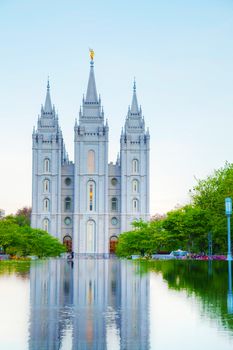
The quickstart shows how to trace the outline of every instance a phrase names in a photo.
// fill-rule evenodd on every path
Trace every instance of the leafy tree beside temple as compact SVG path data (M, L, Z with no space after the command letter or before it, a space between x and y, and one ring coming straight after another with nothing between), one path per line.
M154 216L151 221L147 223L140 221L134 222L132 231L126 232L120 235L117 250L118 256L129 256L133 254L151 254L163 250L169 251L179 249L187 250L194 253L207 252L208 248L208 233L212 232L213 250L214 253L226 253L227 249L226 219L225 212L225 197L233 197L233 164L226 163L223 168L214 171L212 175L203 180L198 180L196 185L191 192L191 203L168 212L166 216Z

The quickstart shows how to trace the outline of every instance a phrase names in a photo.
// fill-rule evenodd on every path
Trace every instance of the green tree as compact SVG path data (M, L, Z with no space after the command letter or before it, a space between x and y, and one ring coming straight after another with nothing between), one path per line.
M212 175L203 180L198 180L196 185L191 193L191 204L176 209L168 212L166 216L155 215L152 221L147 223L140 221L133 222L133 229L120 235L117 250L118 256L129 256L133 254L150 254L162 250L171 251L179 248L193 252L207 252L208 246L208 232L212 231L213 249L213 253L224 253L227 249L226 218L225 213L225 197L233 197L233 164L226 163L223 168L214 171Z
M26 207L26 206L22 208L17 210L16 214L14 216L16 219L17 223L21 226L27 225L30 226L31 220L31 207Z
M163 227L166 231L167 245L171 250L178 249L178 248L186 250L193 252L205 251L207 248L207 240L208 230L206 224L206 216L205 211L198 207L191 205L187 205L182 208L177 209L168 213L166 218L163 221Z
M11 255L23 256L34 255L41 257L46 257L57 256L66 251L66 248L55 238L50 235L46 232L42 230L38 229L34 229L27 225L22 226L17 222L17 218L9 216L0 221L0 246L2 246L5 252Z
M224 167L214 171L214 173L203 180L198 180L197 184L194 188L192 194L193 205L197 208L199 208L205 212L207 230L212 232L213 236L213 247L215 252L226 252L226 242L227 238L226 231L225 200L226 197L230 197L233 198L233 164L226 163Z
M150 255L165 247L166 245L166 233L162 226L162 221L158 220L154 221L148 222L138 221L132 222L133 230L123 233L119 237L119 239L116 252L118 256L122 257L126 257L135 254L145 255Z

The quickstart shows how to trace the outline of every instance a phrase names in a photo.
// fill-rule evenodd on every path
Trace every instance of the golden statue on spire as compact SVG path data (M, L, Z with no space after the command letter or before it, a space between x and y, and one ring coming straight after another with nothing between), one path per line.
M92 61L94 60L94 56L95 54L93 49L89 49L90 57Z

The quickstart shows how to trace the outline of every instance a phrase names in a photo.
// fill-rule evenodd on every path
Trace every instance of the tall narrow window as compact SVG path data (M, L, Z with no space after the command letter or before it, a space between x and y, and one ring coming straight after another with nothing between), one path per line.
M66 197L65 200L65 211L70 211L71 209L71 198L70 197Z
M87 223L86 243L86 249L87 253L94 253L96 249L95 244L95 221L93 220L89 220Z
M49 221L46 217L43 221L43 229L48 232L49 230Z
M132 207L133 211L134 212L138 212L139 210L139 203L138 199L133 199L132 205L133 209Z
M48 193L50 192L50 181L47 179L46 178L43 182L43 192Z
M91 212L93 209L93 184L90 184L89 193L90 208L89 208Z
M135 174L139 172L139 163L137 159L133 159L132 164L132 172Z
M50 160L47 158L45 158L44 161L44 172L47 172L45 173L50 172Z
M88 152L87 163L88 174L93 174L95 171L95 152L93 150L89 150Z
M94 211L95 209L95 182L93 181L89 181L87 185L87 198L88 196L87 201L88 205L87 206L89 211Z
M111 210L113 211L117 211L118 209L118 204L117 197L116 199L115 197L111 199Z
M138 180L134 179L132 182L132 189L133 193L138 193L139 191L139 184Z
M50 202L48 198L45 198L43 202L43 208L45 212L48 212L50 209Z

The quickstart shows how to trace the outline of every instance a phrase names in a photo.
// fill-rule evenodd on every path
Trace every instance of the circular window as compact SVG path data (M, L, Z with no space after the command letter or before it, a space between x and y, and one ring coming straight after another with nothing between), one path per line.
M112 225L117 225L118 221L119 220L115 217L114 216L111 220Z
M68 187L71 183L71 179L70 178L66 178L65 181L65 183Z
M66 225L70 225L71 223L71 218L70 217L66 217L64 220L64 221Z
M117 179L116 178L112 178L111 183L113 186L116 186L117 182Z

